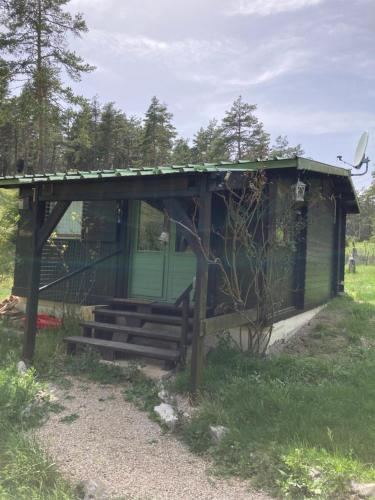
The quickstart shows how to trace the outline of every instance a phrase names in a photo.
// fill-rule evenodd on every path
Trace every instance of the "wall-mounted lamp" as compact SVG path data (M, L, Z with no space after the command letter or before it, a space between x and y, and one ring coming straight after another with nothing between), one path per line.
M292 193L293 201L298 202L304 202L305 200L305 196L306 184L304 183L299 179L298 179L296 184L295 184L291 186L292 190Z
M160 243L165 244L165 245L169 243L169 233L166 231L162 231L158 239Z

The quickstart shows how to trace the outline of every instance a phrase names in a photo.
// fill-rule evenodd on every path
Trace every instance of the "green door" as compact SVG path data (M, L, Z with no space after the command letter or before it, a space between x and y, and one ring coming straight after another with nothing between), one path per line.
M130 216L132 221L131 240L131 254L129 280L129 293L131 297L156 299L169 302L173 302L193 280L196 270L196 259L180 230L175 224L167 222L163 213L141 200L132 204ZM168 233L169 237L168 241L163 243L159 239L162 232Z

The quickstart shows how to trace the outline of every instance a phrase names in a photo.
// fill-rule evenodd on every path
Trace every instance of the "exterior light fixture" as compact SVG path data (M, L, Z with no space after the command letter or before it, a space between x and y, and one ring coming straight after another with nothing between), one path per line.
M165 245L169 243L169 233L166 231L162 231L158 239L160 243L165 244Z
M293 201L298 202L304 202L305 200L305 196L306 184L304 183L299 179L298 179L296 184L292 185L292 193Z

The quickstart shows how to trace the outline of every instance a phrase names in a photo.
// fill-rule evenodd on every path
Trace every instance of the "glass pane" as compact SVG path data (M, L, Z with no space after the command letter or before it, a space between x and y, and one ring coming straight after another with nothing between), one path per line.
M56 227L55 231L58 237L81 237L83 201L73 201L70 205L62 218Z
M140 204L139 221L137 250L144 251L162 251L162 245L159 240L159 238L163 230L164 214L142 201Z
M181 229L177 224L176 226L176 235L175 248L175 252L187 252L191 251L190 245L189 244L186 238L185 238Z

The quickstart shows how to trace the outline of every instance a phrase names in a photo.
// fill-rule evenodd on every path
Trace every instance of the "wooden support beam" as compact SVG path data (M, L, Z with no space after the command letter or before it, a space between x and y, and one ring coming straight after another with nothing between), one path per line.
M103 201L124 200L157 199L186 196L189 197L199 195L199 188L194 185L190 185L189 177L181 175L177 176L168 175L164 177L161 175L156 177L133 177L135 178L120 177L113 179L92 180L51 183L47 183L43 184L40 199L46 201Z
M45 203L40 201L39 196L39 187L33 188L32 209L32 238L30 251L31 265L29 280L27 300L26 311L26 318L24 334L23 353L24 360L30 362L34 356L37 325L38 302L39 294L40 274L42 250L38 243L38 232L42 225L45 213Z
M41 249L56 227L66 212L71 202L67 201L61 201L57 202L53 209L41 227L38 231L38 248Z
M199 203L199 220L198 231L205 255L201 252L197 257L196 285L194 311L192 352L191 369L191 382L193 395L197 396L197 391L202 381L202 376L204 357L204 333L202 327L202 320L206 319L207 302L208 280L208 258L210 247L211 223L212 193L208 191L207 178L203 177L201 181Z
M172 198L168 199L163 199L163 204L170 218L177 224L186 240L197 257L202 254L202 248L198 239L196 235L196 229L194 226L192 221L187 213L186 209L182 201L176 198Z

